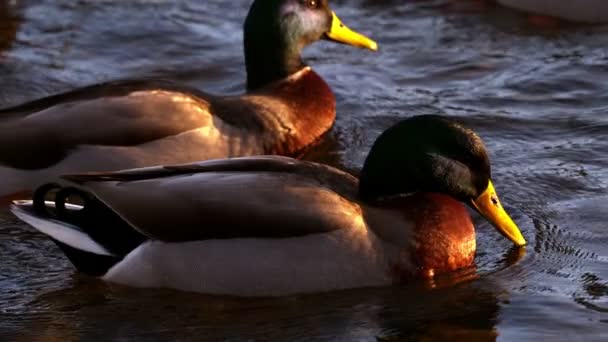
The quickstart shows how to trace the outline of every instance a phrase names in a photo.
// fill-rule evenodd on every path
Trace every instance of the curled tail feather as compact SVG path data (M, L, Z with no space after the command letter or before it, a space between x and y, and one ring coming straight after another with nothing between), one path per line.
M148 238L139 233L123 220L110 208L97 199L93 194L74 187L63 187L57 184L46 184L35 191L32 201L17 201L10 209L17 217L48 236L56 243L79 271L94 276L101 276ZM75 199L79 199L79 204L69 203Z

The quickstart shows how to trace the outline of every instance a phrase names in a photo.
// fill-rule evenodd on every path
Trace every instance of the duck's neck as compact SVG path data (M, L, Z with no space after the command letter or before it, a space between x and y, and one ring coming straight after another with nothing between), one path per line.
M309 67L305 67L289 77L268 87L257 93L279 101L284 105L281 110L273 113L278 121L282 122L287 129L288 134L284 135L279 144L274 147L271 153L292 156L299 155L316 142L332 127L335 120L335 96L325 81Z
M278 81L282 80L294 74L306 66L301 58L301 48L294 44L290 44L280 43L279 37L266 37L262 40L251 38L246 35L244 43L246 70L247 68L247 87L248 91L256 90Z

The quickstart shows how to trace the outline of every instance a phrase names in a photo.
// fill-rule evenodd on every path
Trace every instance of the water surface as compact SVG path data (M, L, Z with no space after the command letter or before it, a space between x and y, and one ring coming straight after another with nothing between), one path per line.
M541 29L529 26L524 15L509 10L440 1L333 0L333 7L347 24L377 39L382 50L376 54L323 42L306 50L306 60L330 83L338 99L338 123L326 142L307 157L357 171L376 135L401 118L424 113L442 113L457 118L479 132L491 151L494 181L507 207L530 243L525 254L518 253L483 220L478 219L478 246L476 267L439 280L434 284L419 284L273 299L231 299L163 291L137 290L108 285L77 275L53 243L4 212L0 217L0 341L160 340L249 339L276 340L433 340L445 338L468 340L574 340L594 341L608 340L608 73L608 27L564 27ZM214 93L240 93L245 85L240 29L250 1L74 0L0 1L0 108L91 83L117 79L155 76L177 80Z

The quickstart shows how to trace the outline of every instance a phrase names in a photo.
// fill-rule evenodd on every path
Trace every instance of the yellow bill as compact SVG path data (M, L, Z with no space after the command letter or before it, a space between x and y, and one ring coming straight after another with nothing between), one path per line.
M523 236L520 230L507 213L502 206L496 192L492 182L490 180L488 187L485 192L476 199L472 201L472 206L497 229L500 233L513 242L516 246L522 246L526 245L526 241Z
M341 43L357 47L364 48L374 51L377 51L378 47L376 42L365 36L352 30L342 23L336 14L332 12L333 19L332 24L330 31L326 33L326 37L330 40Z

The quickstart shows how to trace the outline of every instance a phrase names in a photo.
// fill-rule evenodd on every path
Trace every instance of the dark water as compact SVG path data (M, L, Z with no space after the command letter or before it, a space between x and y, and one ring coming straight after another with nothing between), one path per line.
M433 1L347 0L333 2L333 7L347 24L378 39L382 52L374 54L324 42L306 50L306 60L330 83L338 98L338 122L330 138L310 158L357 170L376 135L400 118L421 113L444 113L458 118L479 132L492 152L495 184L530 244L523 256L510 250L510 244L479 219L477 268L427 284L272 299L242 300L163 291L135 290L112 286L74 275L71 267L53 244L6 213L0 215L0 341L145 340L316 340L339 341L364 340L510 340L593 341L608 340L608 36L608 27L564 27L541 29L530 26L523 15L507 10ZM157 76L178 80L218 94L241 92L245 80L241 46L241 25L250 1L77 0L0 1L0 107L87 84L119 78Z

